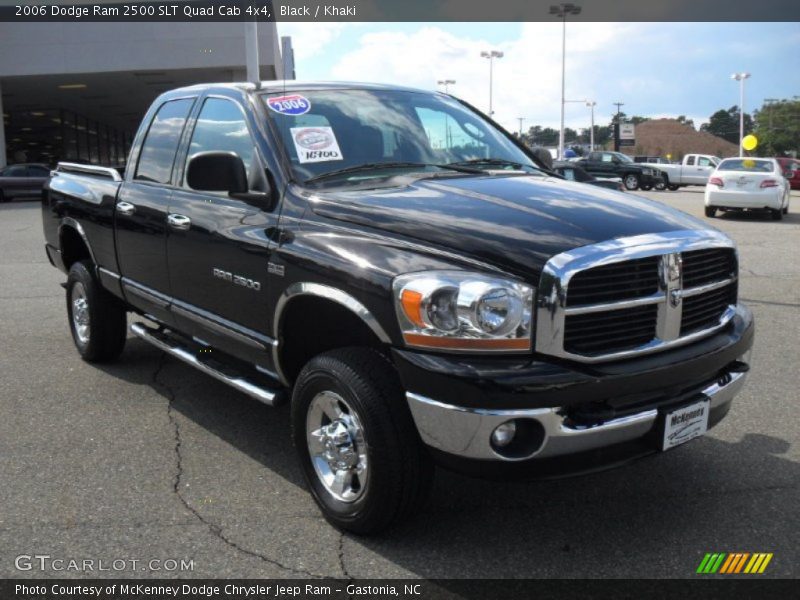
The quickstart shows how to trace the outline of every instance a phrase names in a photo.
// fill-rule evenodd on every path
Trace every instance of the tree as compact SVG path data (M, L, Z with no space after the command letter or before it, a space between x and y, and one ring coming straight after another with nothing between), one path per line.
M756 153L762 156L777 156L800 150L800 100L784 100L776 102L765 103L760 110L755 111L755 134L759 141Z
M708 123L701 125L701 131L705 131L730 142L738 145L739 141L739 106L733 106L726 110L721 109L712 114ZM753 130L753 119L748 113L744 113L744 133L746 135Z
M684 125L688 126L694 129L694 123L692 119L688 119L685 115L679 115L676 120L680 123Z

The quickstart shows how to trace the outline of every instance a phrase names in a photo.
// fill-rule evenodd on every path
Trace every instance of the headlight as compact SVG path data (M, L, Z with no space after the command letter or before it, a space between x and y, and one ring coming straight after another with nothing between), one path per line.
M404 275L394 279L393 290L400 327L407 345L416 347L460 351L529 351L531 347L533 288L525 284L484 275L454 271L430 271Z

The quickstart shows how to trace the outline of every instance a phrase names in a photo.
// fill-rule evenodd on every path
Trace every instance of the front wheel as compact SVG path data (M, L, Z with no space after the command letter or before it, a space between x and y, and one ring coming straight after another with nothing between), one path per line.
M670 191L676 191L678 190L680 186L673 184L668 184L668 186L667 186Z
M639 182L640 180L638 175L632 173L624 176L623 182L627 190L632 191L639 189Z
M292 436L304 475L314 498L326 519L338 528L359 534L376 533L412 514L427 498L433 474L432 461L418 435L395 370L384 356L368 348L345 348L327 352L312 359L302 370L295 385L291 405Z
M120 302L100 286L92 273L92 265L88 262L76 262L70 267L66 290L67 309L71 333L76 347L82 358L89 362L106 362L116 359L123 350L126 338L126 311Z
M668 187L669 182L668 177L664 174L663 180L659 182L655 185L655 189L658 191L663 191L669 188Z
M651 185L641 185L640 189L643 191L649 191L651 190L653 186Z

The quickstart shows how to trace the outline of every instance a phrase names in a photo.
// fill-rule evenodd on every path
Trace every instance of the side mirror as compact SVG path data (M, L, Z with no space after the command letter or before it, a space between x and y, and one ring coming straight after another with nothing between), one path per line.
M225 192L232 194L244 194L248 192L248 181L245 166L241 158L233 152L201 152L191 158L188 164L186 177L187 185L194 190L204 191Z
M788 170L784 171L784 176L786 179L790 179L794 177L795 172L792 170Z

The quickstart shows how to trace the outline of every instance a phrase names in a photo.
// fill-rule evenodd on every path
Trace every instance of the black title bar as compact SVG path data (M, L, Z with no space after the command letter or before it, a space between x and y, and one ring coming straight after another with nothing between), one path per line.
M106 22L245 21L250 20L300 22L537 22L560 19L558 15L551 14L551 6L559 4L556 0L331 0L241 0L134 1L76 2L30 0L19 2L0 0L0 22ZM573 0L572 4L580 7L580 13L566 16L569 21L608 22L800 22L800 0L639 0Z

